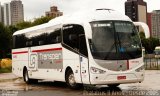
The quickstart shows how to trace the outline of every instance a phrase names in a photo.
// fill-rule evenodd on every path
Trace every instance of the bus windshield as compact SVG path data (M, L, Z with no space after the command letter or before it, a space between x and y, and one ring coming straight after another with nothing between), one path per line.
M107 60L125 60L138 58L142 57L142 51L141 42L139 37L138 32L136 28L133 24L132 22L124 21L95 21L90 23L92 28L92 39L89 39L90 47L92 54L94 58L94 59Z

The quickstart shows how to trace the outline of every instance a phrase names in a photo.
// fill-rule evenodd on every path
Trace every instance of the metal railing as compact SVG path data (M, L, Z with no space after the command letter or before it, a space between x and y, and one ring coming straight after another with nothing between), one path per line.
M159 56L152 54L146 54L144 57L145 69L148 70L160 70L160 56Z

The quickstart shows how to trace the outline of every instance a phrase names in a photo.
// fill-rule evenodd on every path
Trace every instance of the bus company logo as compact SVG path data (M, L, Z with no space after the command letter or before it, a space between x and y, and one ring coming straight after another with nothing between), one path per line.
M42 60L58 60L62 59L62 53L40 53L39 55L39 59Z

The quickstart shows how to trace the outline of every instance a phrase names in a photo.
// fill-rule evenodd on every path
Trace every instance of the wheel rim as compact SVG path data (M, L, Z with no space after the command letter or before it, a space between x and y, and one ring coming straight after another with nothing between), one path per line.
M28 74L29 73L25 72L25 80L27 83L28 79Z
M70 85L73 86L76 84L74 74L72 74L74 73L70 74L68 80Z

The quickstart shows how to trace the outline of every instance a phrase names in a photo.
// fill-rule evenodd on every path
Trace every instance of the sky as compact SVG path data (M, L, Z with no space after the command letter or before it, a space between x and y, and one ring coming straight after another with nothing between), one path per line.
M63 12L63 14L70 14L75 12L79 10L83 10L97 8L108 8L116 10L123 14L125 14L125 10L124 5L125 1L128 1L126 0L21 0L24 6L24 16L25 20L31 20L35 18L39 17L46 14L45 13L45 12L50 10L50 7L54 5L58 7L59 10ZM150 12L154 10L159 10L160 8L160 0L143 0L147 2L148 10L148 12ZM10 0L0 0L2 6L5 3L12 1Z

